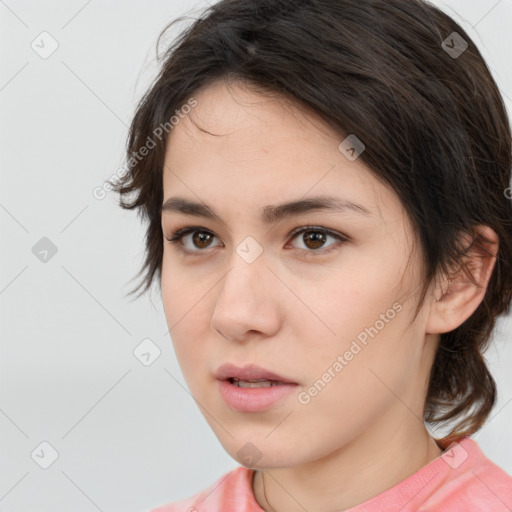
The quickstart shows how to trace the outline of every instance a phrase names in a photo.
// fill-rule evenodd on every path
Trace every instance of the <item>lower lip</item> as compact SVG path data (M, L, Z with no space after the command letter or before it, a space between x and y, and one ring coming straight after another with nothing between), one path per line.
M237 386L233 384L228 380L218 380L221 395L228 405L234 409L241 412L257 412L266 410L270 408L283 398L296 389L297 384L280 384L275 386L255 388L246 388Z

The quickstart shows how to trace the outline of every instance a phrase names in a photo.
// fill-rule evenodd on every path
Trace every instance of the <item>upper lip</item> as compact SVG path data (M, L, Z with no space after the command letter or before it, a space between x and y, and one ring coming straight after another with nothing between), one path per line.
M296 384L294 381L253 364L248 364L242 367L240 367L230 363L220 365L215 374L216 378L220 380L226 380L231 378L235 378L241 380L254 380L263 379Z

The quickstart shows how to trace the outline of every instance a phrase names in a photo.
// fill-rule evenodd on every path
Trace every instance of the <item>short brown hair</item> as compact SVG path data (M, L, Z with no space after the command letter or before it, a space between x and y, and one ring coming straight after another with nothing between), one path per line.
M468 233L477 244L482 236L473 230L476 225L489 225L500 237L496 263L483 300L474 313L455 330L442 334L431 372L423 419L432 426L460 419L443 440L446 444L478 431L488 417L496 399L496 384L483 359L498 315L509 311L512 286L512 205L506 193L510 186L512 160L510 124L502 98L481 53L461 26L429 2L416 0L224 0L211 6L176 38L164 54L160 73L139 104L131 124L127 145L128 173L110 185L120 194L120 207L137 210L148 221L143 281L130 294L144 285L143 293L149 288L156 274L160 286L163 245L161 222L165 138L155 141L154 133L198 91L219 79L236 79L258 90L277 94L313 109L340 134L357 134L367 147L360 157L376 177L393 188L407 211L421 244L425 277L422 301L428 285L438 272L447 272L453 262L462 263L463 253L457 243L460 233ZM156 144L143 159L133 156L151 137ZM166 27L161 36L174 24L186 18L181 16ZM458 44L459 54L448 51Z

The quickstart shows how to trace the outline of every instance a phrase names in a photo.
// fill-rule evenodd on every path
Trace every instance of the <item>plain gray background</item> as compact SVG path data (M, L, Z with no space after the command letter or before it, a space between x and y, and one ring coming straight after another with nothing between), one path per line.
M93 191L122 166L126 133L135 105L155 73L155 43L160 30L175 17L207 3L178 1L62 0L47 1L0 0L1 73L0 78L0 153L1 173L0 196L1 255L0 274L1 347L0 370L0 506L1 512L66 511L139 512L196 493L238 464L225 453L189 395L173 353L157 289L135 302L125 296L142 261L144 228L135 213L119 209L111 192L102 200L94 198ZM484 55L512 112L512 72L510 64L512 0L472 1L454 0L436 3L462 23ZM511 344L512 322L507 317L499 322L494 342L487 356L498 385L499 400L486 426L474 438L490 458L512 474L512 407ZM161 350L160 356L148 367L135 357L133 351L147 337ZM33 41L41 47L49 50L54 39L59 48L45 59L31 47ZM57 252L48 251L45 263L36 254L49 245L48 238ZM40 443L47 441L59 456L46 470L40 466L51 461L51 448Z

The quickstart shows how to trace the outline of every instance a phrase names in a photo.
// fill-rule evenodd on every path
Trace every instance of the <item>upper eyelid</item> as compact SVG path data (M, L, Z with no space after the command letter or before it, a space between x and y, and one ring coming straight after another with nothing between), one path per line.
M298 227L292 230L287 236L293 236L303 231L310 230L314 230L323 231L334 236L338 236L348 238L343 233L339 233L335 230L328 228L316 225L308 225L310 224ZM178 233L181 237L194 232L204 232L217 236L213 231L207 228L200 226L184 226L184 227L172 231L171 237L176 236Z

